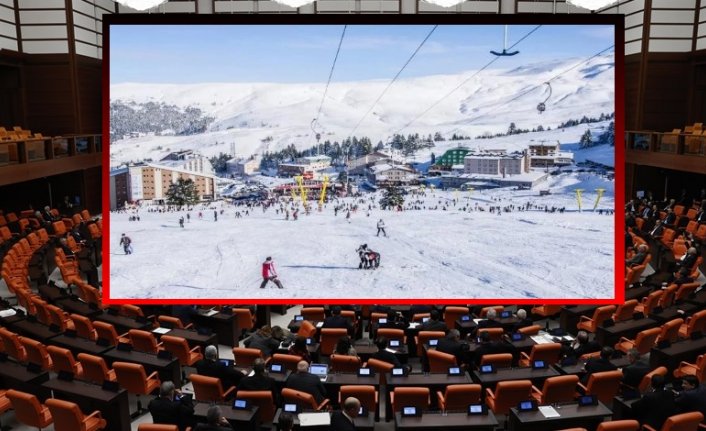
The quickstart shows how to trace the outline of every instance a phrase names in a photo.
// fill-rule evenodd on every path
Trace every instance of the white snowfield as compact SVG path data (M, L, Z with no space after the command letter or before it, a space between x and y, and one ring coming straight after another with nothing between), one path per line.
M423 205L438 209L396 212L373 209L367 217L367 201L347 222L344 211L334 216L332 202L322 212L314 211L308 216L301 212L297 221L287 220L272 207L264 213L259 207L243 218L235 219L235 211L245 210L218 202L211 207L225 210L214 222L213 209L195 209L190 212L191 220L180 229L178 219L187 213L151 213L141 208L139 222L129 222L127 213L111 213L110 298L169 299L249 298L388 299L425 298L431 300L449 299L555 299L610 298L614 297L614 216L592 212L597 188L608 189L598 208L614 208L614 183L589 173L553 175L540 189L550 188L552 195L539 197L537 190L499 189L481 192L428 191ZM528 202L543 206L566 207L564 214L535 210L497 214L478 211L461 211L461 207L524 205ZM375 270L359 270L356 248L364 243L381 254L381 267ZM271 282L266 289L260 289L262 261L271 255L285 289L279 290ZM133 239L133 254L125 256L118 244L122 232ZM583 212L578 212L574 191L577 187L584 189ZM376 237L376 223L382 217L389 237ZM418 198L406 195L407 202ZM198 219L198 211L203 211L203 219ZM352 202L352 197L338 202Z

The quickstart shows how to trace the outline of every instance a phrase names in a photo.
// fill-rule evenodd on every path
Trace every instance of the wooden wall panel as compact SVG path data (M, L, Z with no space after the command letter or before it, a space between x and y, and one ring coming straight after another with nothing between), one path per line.
M77 133L101 134L101 99L102 95L101 74L101 61L86 57L77 57L81 60L77 61L79 114L81 119L80 123L81 125L80 129Z
M677 54L659 54L649 53L648 58L647 73L645 79L645 86L642 129L661 131L665 131L683 127L687 120L688 98L692 66L688 56Z
M36 55L28 56L23 68L23 78L26 104L25 108L27 125L21 125L35 132L39 132L45 135L59 135L77 132L77 124L68 55Z
M624 80L625 86L625 130L635 130L640 128L637 122L639 105L638 104L640 61L641 54L636 54L630 60L626 57L625 66L625 76Z

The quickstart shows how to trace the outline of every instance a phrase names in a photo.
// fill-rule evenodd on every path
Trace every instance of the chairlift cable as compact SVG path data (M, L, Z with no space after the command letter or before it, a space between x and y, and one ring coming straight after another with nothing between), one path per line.
M375 101L361 118L356 125L348 135L348 136L352 136L353 134L358 128L366 117L371 112L387 91L394 83L409 64L438 27L438 25L435 25L417 47L401 68L388 84Z
M335 56L333 63L331 67L327 82L318 111L316 116L312 122L312 130L314 127L314 123L317 122L322 110L322 109L327 93L335 67L340 51L345 34L346 33L347 25L344 25Z

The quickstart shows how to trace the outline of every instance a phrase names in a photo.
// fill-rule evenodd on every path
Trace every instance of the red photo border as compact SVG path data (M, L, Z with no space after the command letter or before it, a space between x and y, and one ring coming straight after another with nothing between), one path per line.
M624 49L624 15L590 14L556 15L552 14L468 15L416 15L408 14L392 15L247 15L117 14L103 16L102 110L103 156L102 165L103 219L103 302L109 305L118 304L196 304L203 305L245 303L254 303L266 305L283 304L303 304L307 305L336 304L425 304L433 303L454 304L540 305L549 304L561 305L574 304L593 305L622 304L625 297L623 272L625 249L623 236L625 195L625 149L623 144L616 141L625 134ZM589 25L594 24L613 25L615 29L615 162L615 229L614 233L615 255L614 280L614 298L598 299L536 299L488 298L478 299L462 298L440 299L423 298L419 299L392 299L324 298L320 299L286 298L232 298L198 299L177 298L171 299L144 299L110 298L110 184L109 115L110 25L147 25L202 24L245 25L336 25L340 24L389 25L463 25L500 24L529 25L536 24Z

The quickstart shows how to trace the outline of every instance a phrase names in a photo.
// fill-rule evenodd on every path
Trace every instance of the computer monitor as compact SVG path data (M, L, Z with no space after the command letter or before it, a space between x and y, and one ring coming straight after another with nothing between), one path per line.
M438 344L439 339L430 339L428 342L429 346L432 347L436 347Z
M232 406L233 409L244 410L246 410L250 408L250 406L247 400L241 399L235 399Z
M449 367L448 371L448 375L451 376L460 376L462 373L460 367Z
M358 376L361 377L369 377L374 376L374 370L370 368L360 368L358 371Z
M495 369L494 365L490 364L484 364L486 365L481 365L480 370L481 374L488 374L495 373L496 370Z
M468 415L480 415L487 414L487 408L485 405L481 404L472 404L468 406L468 410L467 411Z
M528 400L529 401L521 401L518 406L518 411L522 412L527 411L533 411L537 410L537 402Z
M502 311L500 314L500 318L508 318L512 317L512 312L510 311Z
M545 361L541 360L535 360L534 362L533 360L532 367L534 369L543 369L547 368L547 364Z
M318 377L323 381L325 381L328 375L328 365L326 364L322 364L312 363L309 367L309 373L310 373L317 376Z
M399 348L400 346L400 340L395 339L391 339L390 341L389 339L389 347L394 348Z
M412 406L404 406L401 413L403 417L412 417L421 416L421 410L416 407Z
M594 395L584 395L579 397L578 401L578 405L581 406L593 406L597 405L598 401L597 397Z
M406 372L404 368L393 368L391 371L391 375L394 376L398 377L401 376L405 376L406 374Z
M226 359L219 359L219 363L226 367L233 367L234 365L234 360Z
M295 315L294 317L294 321L302 321L304 320L304 316L300 315Z
M283 406L283 410L284 412L293 413L299 413L300 410L297 404L293 404L285 403Z
M283 365L282 364L274 363L270 365L270 372L273 373L284 373L285 370Z

